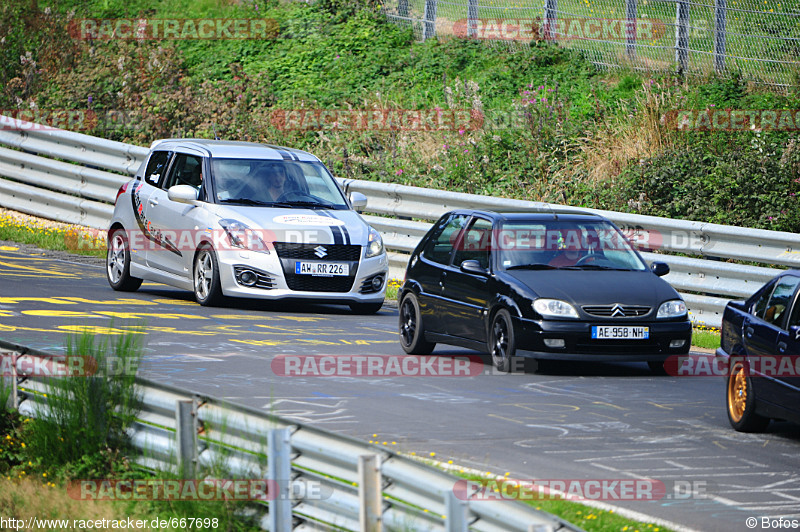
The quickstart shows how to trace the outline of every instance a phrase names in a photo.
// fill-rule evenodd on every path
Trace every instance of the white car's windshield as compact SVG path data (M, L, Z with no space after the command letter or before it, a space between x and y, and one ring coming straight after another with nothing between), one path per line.
M507 270L522 269L570 269L647 270L646 266L633 251L629 243L615 226L606 222L546 221L548 222L505 222L495 236L501 267Z
M321 206L334 209L346 209L347 205L344 197L333 178L324 166L318 162L287 161L254 159L212 158L211 165L216 202L249 205L271 205L293 207Z

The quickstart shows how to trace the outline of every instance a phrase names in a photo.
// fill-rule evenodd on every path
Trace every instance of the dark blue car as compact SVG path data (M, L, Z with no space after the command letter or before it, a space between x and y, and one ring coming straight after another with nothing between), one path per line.
M744 432L756 432L764 430L772 418L800 423L800 327L800 271L789 270L770 281L746 301L735 301L728 303L723 316L720 347L715 354L726 369L726 400L728 417L733 429Z

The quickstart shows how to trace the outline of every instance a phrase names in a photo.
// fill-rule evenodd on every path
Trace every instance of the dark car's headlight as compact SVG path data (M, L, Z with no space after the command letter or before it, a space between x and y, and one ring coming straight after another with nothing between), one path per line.
M384 251L384 247L382 239L379 233L371 227L370 228L368 239L368 243L365 257L368 258L376 256L382 254Z
M551 318L578 318L579 316L574 306L562 300L541 298L533 301L532 306L535 311L544 317Z
M687 309L683 300L670 300L661 304L658 310L656 318L674 318L686 315Z
M218 222L225 231L230 242L231 246L247 250L269 254L269 250L266 244L258 233L250 228L245 224L239 221L232 219L223 219Z

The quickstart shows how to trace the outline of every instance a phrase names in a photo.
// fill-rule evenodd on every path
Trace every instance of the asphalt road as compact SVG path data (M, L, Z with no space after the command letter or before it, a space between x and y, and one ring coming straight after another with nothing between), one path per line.
M724 384L720 378L655 377L639 363L550 363L534 372L505 375L493 373L489 360L470 351L439 346L434 355L473 356L468 375L450 376L294 376L281 374L289 359L304 361L303 355L403 356L397 340L397 312L388 306L375 316L352 315L347 307L276 304L239 300L220 308L200 308L190 293L148 283L137 292L125 294L110 290L98 261L39 255L0 249L0 338L44 350L62 350L67 334L87 326L114 333L146 325L142 332L147 348L141 374L166 383L260 408L284 417L422 455L519 479L653 479L664 484L667 495L659 500L606 500L602 502L692 529L730 532L748 529L745 518L779 517L800 519L800 426L774 422L764 435L737 434L729 427L724 410Z

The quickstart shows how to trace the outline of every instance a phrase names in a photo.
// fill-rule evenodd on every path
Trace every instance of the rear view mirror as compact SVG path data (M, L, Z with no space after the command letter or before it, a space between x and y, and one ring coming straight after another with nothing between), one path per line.
M168 188L168 196L169 200L182 203L193 204L197 201L198 195L198 190L192 186L186 185L176 185Z
M653 273L660 277L666 275L671 271L669 265L663 262L653 262L651 265L651 269Z
M360 212L366 207L367 203L367 197L363 193L357 192L352 192L350 195L350 200L353 207L356 211Z
M465 260L460 264L460 269L462 272L482 275L486 275L487 271L485 268L483 268L477 260Z

